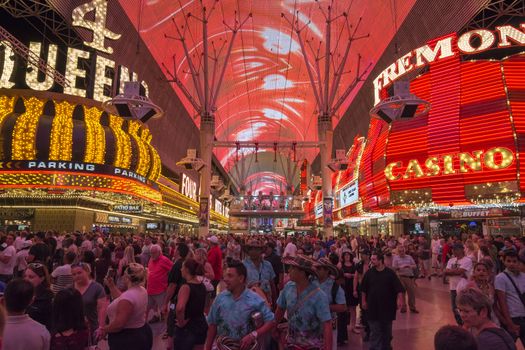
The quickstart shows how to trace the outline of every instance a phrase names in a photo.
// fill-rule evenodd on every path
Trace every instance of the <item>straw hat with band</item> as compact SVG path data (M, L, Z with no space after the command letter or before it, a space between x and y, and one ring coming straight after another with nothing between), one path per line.
M243 245L243 249L246 251L248 251L253 248L258 249L262 251L266 248L266 246L262 241L254 239L251 240L250 240L245 244Z
M325 257L322 257L324 258L320 258L315 264L315 267L318 268L323 267L321 268L325 268L329 270L330 274L336 277L339 275L339 271L337 267L331 263L329 259Z
M289 266L293 266L302 270L308 273L317 277L317 273L315 269L315 261L308 257L304 255L299 254L295 257L286 257L282 259L283 264Z
M216 340L216 343L218 350L239 350L240 348L240 341L227 337L223 336L219 336ZM248 349L249 350L259 350L260 346L257 341L254 341Z

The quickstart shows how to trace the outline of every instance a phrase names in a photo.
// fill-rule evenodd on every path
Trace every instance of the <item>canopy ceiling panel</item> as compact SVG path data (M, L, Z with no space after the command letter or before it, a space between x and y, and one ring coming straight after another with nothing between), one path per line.
M290 24L281 14L305 28L301 34L306 44L310 62L314 70L317 49L325 39L325 18L321 11L326 12L330 0L219 0L202 0L208 11L214 8L209 19L208 38L211 53L218 52L218 67L222 66L231 34L227 26L233 27L236 18L241 21L252 14L236 37L216 105L216 138L221 141L317 141L317 108L298 40ZM188 90L196 97L196 92L181 42L164 36L177 36L175 22L184 32L188 48L197 69L203 69L199 63L203 48L202 25L196 18L188 17L188 13L202 18L201 1L191 0L120 0L121 5L158 63L174 68L174 55L176 71ZM361 67L369 65L373 68L416 0L383 0L379 1L359 0L332 0L334 16L348 11L348 22L353 25L363 18L357 34L371 36L354 42L346 64L339 92L343 91L355 77L358 53L362 56ZM342 59L349 34L342 16L333 25L331 50L334 54L332 64L337 66ZM235 163L234 151L222 148L215 151L217 158L227 170ZM191 115L198 114L174 83L173 87ZM298 151L298 158L305 158L311 161L317 154L317 148ZM346 100L336 114L342 116L356 94L357 88ZM324 60L321 54L319 62L323 76Z

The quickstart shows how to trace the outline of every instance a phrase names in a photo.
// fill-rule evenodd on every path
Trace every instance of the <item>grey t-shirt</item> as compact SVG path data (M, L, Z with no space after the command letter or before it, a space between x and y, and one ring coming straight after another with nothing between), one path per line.
M498 274L495 278L495 289L499 291L505 292L509 313L511 317L525 317L525 307L522 302L515 288L510 280L506 274L502 272ZM517 276L507 270L504 271L512 278L521 294L525 292L525 274L520 272Z
M477 338L478 346L478 350L516 350L516 346L514 341L510 335L504 330L500 328L488 328L480 332Z
M93 280L90 285L87 289L82 296L85 316L89 323L89 325L92 331L96 330L98 327L98 319L97 306L98 300L105 297L105 292L103 286Z

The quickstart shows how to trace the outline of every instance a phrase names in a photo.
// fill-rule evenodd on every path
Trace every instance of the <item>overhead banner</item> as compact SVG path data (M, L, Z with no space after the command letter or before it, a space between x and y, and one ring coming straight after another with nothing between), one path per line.
M356 180L355 182L339 191L339 204L340 208L342 208L355 203L357 202L359 197L358 190L358 183Z

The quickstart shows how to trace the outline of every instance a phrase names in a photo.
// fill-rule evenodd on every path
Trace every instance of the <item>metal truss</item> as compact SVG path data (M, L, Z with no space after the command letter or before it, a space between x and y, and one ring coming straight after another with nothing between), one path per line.
M43 27L48 34L50 33L59 39L65 45L69 47L82 47L82 41L76 32L62 16L58 13L49 0L4 0L0 2L0 7L9 13L12 17L23 19L36 30L44 36L46 34L43 30Z
M522 20L525 16L525 0L490 0L484 8L464 27L462 31L468 31L478 29L492 28L497 25L504 25L516 19Z

